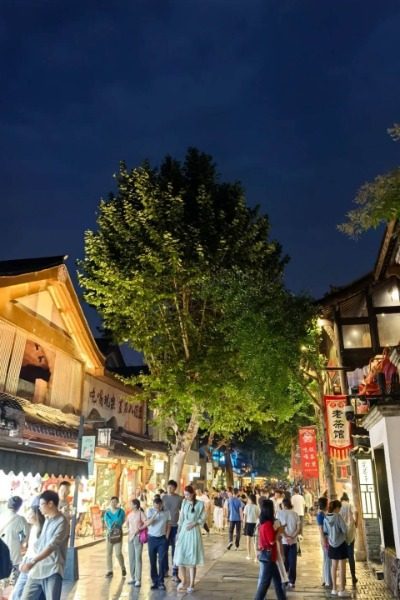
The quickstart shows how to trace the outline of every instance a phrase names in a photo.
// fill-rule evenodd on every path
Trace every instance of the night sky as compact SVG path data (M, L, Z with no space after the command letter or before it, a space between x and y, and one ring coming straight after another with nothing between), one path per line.
M287 285L295 291L307 290L319 297L332 285L346 284L372 269L383 231L364 235L359 242L350 241L335 229L351 206L356 190L363 183L399 164L400 144L394 144L385 130L400 119L400 3L396 0L157 0L98 1L82 0L0 0L0 54L2 81L0 101L1 187L1 218L0 259L8 259L68 253L71 272L76 258L83 254L83 231L94 226L97 202L114 187L112 176L122 158L132 167L146 158L156 165L167 152L181 159L188 146L195 146L213 156L223 179L242 181L250 204L259 203L270 216L273 237L279 240L292 259L287 271Z

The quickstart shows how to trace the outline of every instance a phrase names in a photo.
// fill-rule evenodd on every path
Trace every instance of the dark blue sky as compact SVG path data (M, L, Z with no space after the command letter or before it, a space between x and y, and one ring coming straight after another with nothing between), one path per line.
M332 284L346 283L371 269L380 243L380 233L371 233L355 243L336 231L360 184L398 164L400 147L387 136L386 129L400 119L400 2L392 0L157 0L96 1L84 0L2 0L0 4L1 71L0 121L2 234L0 240L0 259L69 253L71 270L75 259L82 254L84 230L94 225L94 213L100 197L109 193L120 158L133 167L146 158L157 164L167 152L182 158L187 147L193 145L213 155L223 178L242 180L250 204L259 203L270 216L273 234L292 258L287 274L288 286L295 290L306 289L319 296Z

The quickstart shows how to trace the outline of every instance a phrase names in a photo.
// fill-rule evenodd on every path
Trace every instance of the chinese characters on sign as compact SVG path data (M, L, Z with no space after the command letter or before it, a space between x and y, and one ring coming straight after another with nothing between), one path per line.
M314 427L304 427L299 429L299 443L301 459L302 471L303 476L305 479L318 478L318 463L317 448L316 431Z
M106 408L115 411L119 414L132 414L138 418L142 418L143 409L141 404L133 404L122 398L116 398L113 393L105 393L103 388L97 389L93 386L89 393L89 397L93 406L97 405L101 408Z
M338 396L325 396L326 421L329 443L329 452L331 457L335 457L339 459L344 459L346 458L351 447L350 425L345 416L346 397L337 395Z
M115 385L109 385L108 383L90 375L86 375L84 385L84 410L88 416L94 411L95 418L97 413L108 424L112 418L115 421L117 426L122 427L130 432L142 434L143 430L144 402L136 400L134 394L125 393Z

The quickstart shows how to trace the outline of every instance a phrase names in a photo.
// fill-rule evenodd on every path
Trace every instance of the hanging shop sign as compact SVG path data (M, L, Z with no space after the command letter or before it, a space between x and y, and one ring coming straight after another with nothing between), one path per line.
M95 448L96 444L96 436L83 436L81 443L81 455L80 457L88 461L88 476L92 477L94 473Z
M347 420L345 414L345 409L347 401L345 396L337 395L333 396L324 396L325 408L325 416L328 435L329 453L331 457L344 460L348 455L349 451L352 446L350 432L350 424Z
M299 442L301 466L302 474L305 479L318 478L318 468L317 445L316 429L313 427L304 427L299 429Z

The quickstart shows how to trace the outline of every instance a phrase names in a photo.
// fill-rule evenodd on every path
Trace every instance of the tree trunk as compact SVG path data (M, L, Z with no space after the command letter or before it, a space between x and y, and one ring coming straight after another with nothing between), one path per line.
M171 464L169 478L175 480L178 484L178 488L180 491L181 483L182 473L186 457L197 435L199 427L199 423L196 415L194 413L190 420L187 428L184 433L179 432L178 428L174 426L175 442L172 447L171 456Z
M171 458L171 465L170 469L169 478L175 480L178 484L178 489L180 489L180 482L187 452L182 449L174 453Z
M232 464L230 450L229 448L226 448L225 453L225 461L226 479L226 483L227 487L233 487L234 483L233 469Z

